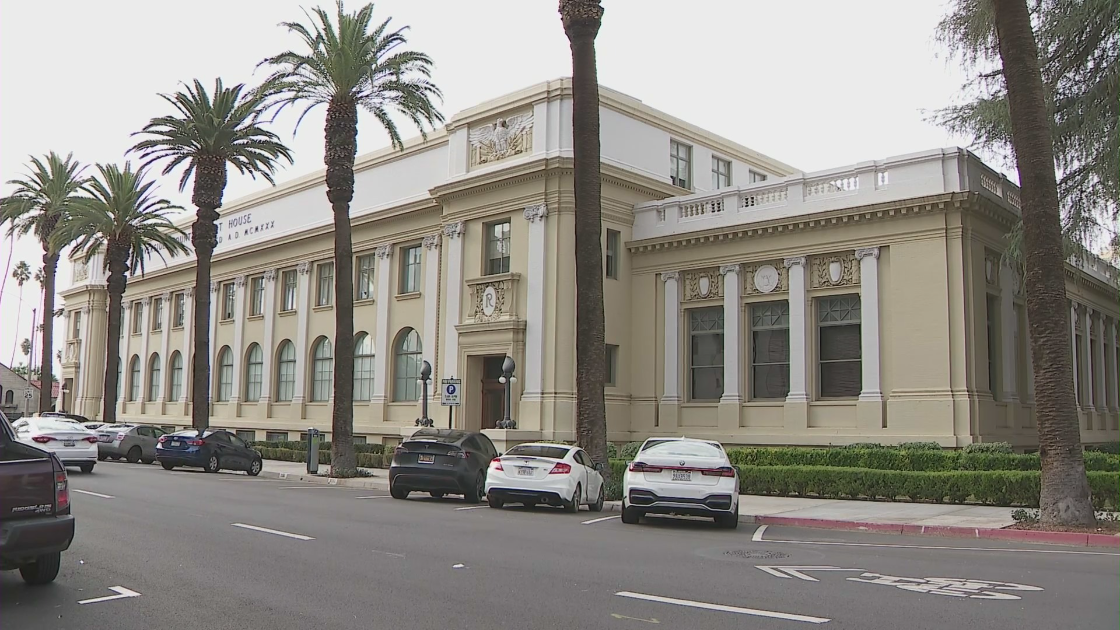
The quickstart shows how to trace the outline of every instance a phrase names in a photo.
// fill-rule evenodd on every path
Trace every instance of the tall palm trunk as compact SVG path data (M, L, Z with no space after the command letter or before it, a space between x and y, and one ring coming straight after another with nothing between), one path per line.
M107 255L109 259L109 275L107 281L108 305L106 357L102 421L113 425L117 422L116 413L120 373L120 352L123 296L127 282L126 273L128 269L126 261L127 252L122 254L117 247L110 245Z
M52 411L51 396L53 392L53 344L55 289L57 270L59 255L55 254L44 254L43 259L44 265L43 278L44 302L42 326L42 348L40 370L40 379L41 387L38 412Z
M211 268L213 252L217 242L217 222L227 179L226 162L220 158L198 158L191 201L197 206L196 220L192 225L192 241L196 254L196 273L193 310L193 380L191 384L192 406L192 427L200 431L208 428L210 411L210 339Z
M606 358L603 283L603 261L601 242L602 225L599 99L595 43L603 12L598 0L561 0L560 9L563 24L572 52L574 189L575 199L575 239L577 399L577 435L579 443L590 453L596 462L607 463L605 402ZM609 466L603 471L609 475Z
M1037 48L1026 0L994 0L994 16L1009 104L1013 146L1020 180L1027 315L1035 380L1035 405L1041 457L1041 521L1047 525L1094 525L1095 519L1084 465L1074 393L1069 334L1070 325L1064 274L1061 227L1054 159L1051 120L1047 112Z
M325 128L325 153L327 196L332 206L334 225L334 305L335 321L332 444L331 453L332 475L336 477L351 477L356 475L356 458L353 445L353 378L354 330L351 227L349 211L354 189L354 162L356 157L357 107L353 101L332 100L328 106Z

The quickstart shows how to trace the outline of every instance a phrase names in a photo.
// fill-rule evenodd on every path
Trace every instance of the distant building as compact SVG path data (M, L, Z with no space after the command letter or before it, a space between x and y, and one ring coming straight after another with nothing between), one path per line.
M0 364L0 409L11 419L36 413L39 407L41 385L39 381L34 380L30 381L7 366ZM52 394L52 404L57 398L60 384L54 383ZM26 395L29 388L31 392L31 397L29 401Z

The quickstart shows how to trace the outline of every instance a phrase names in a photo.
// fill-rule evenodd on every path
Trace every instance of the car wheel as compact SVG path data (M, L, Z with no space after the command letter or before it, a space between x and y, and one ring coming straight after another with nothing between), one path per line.
M393 499L399 499L403 500L408 498L410 491L397 485L390 484L390 493Z
M173 470L176 466L167 462L161 462L162 467L166 470Z
M108 458L107 457L106 455L99 454L97 458L99 462L100 461L104 461Z
M487 494L487 502L490 508L497 509L501 509L504 505L504 501L492 494Z
M79 464L79 468L83 473L88 474L92 473L95 465L94 463L88 463L84 464Z
M141 458L141 463L145 465L149 465L154 464L155 460L151 458Z
M589 504L589 510L593 512L601 512L603 509L605 501L605 495L604 484L601 484L596 501L593 503Z
M581 485L577 484L577 485L570 501L563 502L565 511L572 513L578 512L580 507L582 490Z
M39 556L34 563L26 564L19 567L20 575L28 585L44 585L53 581L59 572L60 566L61 552Z
M738 512L738 507L736 507L735 512L728 514L720 514L715 517L715 522L718 527L725 529L736 529L739 523Z
M433 491L428 493L431 497L436 499L440 499L444 498L445 494L444 492L440 491Z
M205 468L205 471L209 473L216 473L220 471L220 463L217 454L212 454L209 459Z
M142 449L138 446L134 446L127 451L126 460L129 464L134 464L139 462L141 458L142 454Z
M122 458L118 455L111 455L108 457L114 461L118 461Z
M485 479L482 473L480 471L475 480L474 487L469 490L464 495L465 500L470 503L480 503L485 495Z
M262 459L254 459L251 464L248 471L247 471L249 476L258 476L262 470L263 464Z
M640 520L641 514L635 507L624 507L622 512L621 519L624 524L638 524Z

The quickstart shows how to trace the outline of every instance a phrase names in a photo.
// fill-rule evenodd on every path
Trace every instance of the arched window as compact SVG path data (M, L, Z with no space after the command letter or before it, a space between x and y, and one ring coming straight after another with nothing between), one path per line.
M263 352L258 344L252 343L248 351L247 356L245 378L245 391L244 402L257 402L261 396L261 392L263 375Z
M232 352L228 346L224 346L219 353L219 360L217 398L217 402L229 402L232 393L233 369L233 357Z
M140 393L141 371L139 357L134 354L130 361L130 384L129 401L138 401Z
M367 401L371 400L374 375L374 348L372 340L369 335L363 332L358 334L355 339L353 401Z
M170 375L169 384L169 395L168 400L171 402L176 402L182 397L183 375L183 369L182 356L177 350L171 357L169 364Z
M14 404L14 390L8 390L4 395L5 404L10 405Z
M150 358L148 369L148 390L147 401L154 401L158 400L161 386L161 368L160 357L158 353L153 353Z
M404 328L398 333L394 349L395 362L394 367L394 379L393 402L414 402L420 399L420 386L418 382L422 363L422 346L420 336L413 328Z
M281 343L278 353L277 370L277 389L276 400L282 402L292 401L294 394L296 363L296 355L294 345L286 340Z
M324 337L320 337L314 345L313 358L313 374L311 398L311 402L325 402L329 400L333 386L333 349L330 341Z

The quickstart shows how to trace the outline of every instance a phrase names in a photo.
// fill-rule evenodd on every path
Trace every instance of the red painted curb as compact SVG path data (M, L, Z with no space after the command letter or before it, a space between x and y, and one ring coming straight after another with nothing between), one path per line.
M1120 547L1120 536L1104 534L1090 534L1067 532L1050 532L1044 531L946 526L928 526L905 524L877 523L809 518L770 516L745 517L758 524L854 531L866 531L884 533L981 539L1004 540L1073 546L1108 547Z

